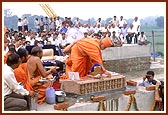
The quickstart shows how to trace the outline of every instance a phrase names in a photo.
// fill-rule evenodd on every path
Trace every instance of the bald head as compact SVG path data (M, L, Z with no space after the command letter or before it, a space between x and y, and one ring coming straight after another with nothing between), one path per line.
M38 53L42 53L42 48L38 46L34 46L36 47L33 47L31 51L31 55L37 56Z

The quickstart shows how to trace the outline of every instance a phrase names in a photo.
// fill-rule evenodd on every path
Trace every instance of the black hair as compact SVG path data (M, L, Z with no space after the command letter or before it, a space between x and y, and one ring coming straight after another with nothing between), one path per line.
M160 81L161 84L159 86L159 92L160 98L163 94L162 90L164 87L164 81Z
M20 56L17 54L10 54L7 59L7 62L6 62L8 66L11 66L15 64L18 64Z
M19 48L17 52L17 54L21 57L19 58L26 57L28 55L28 51L24 48Z
M145 74L148 74L154 76L154 72L153 71L149 71Z
M14 48L9 48L9 52L13 53L12 54L16 53L16 49Z
M15 45L13 44L9 44L11 45L8 45L9 50L11 48L15 48Z
M144 34L143 30L141 33L142 34Z

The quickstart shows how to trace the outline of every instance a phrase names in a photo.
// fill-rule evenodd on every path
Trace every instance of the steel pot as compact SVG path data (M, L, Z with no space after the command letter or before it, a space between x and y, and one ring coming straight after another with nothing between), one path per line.
M55 91L55 99L57 103L61 103L65 101L66 94L64 93L66 92L60 91Z

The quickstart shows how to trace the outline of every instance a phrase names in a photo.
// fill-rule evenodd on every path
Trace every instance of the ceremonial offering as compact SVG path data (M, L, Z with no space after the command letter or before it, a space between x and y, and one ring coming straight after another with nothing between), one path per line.
M125 76L121 75L117 75L114 77L106 77L102 79L98 79L90 78L82 80L64 80L60 81L61 83L64 87L64 91L69 93L80 94L86 94L98 92L104 91L117 89L124 88L125 86Z

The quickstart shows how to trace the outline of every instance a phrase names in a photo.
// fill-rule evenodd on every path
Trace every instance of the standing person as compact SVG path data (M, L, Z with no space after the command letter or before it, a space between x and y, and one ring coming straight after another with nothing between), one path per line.
M110 75L110 73L106 71L104 67L103 68L103 63L101 50L106 49L104 48L111 47L113 45L112 41L108 38L104 38L104 39L100 41L101 40L90 38L83 38L76 42L74 42L66 47L64 50L64 53L70 53L70 58L69 58L72 63L69 63L67 59L66 64L66 73L71 72L79 72L80 79L83 79L88 73L93 65L97 63L101 65L103 69L102 69L104 73ZM67 75L65 79L69 78L68 77Z
M135 31L135 43L137 43L137 39L140 34L140 20L139 22L137 15L134 19L133 24L132 22L133 26L133 27Z
M5 69L4 74L4 110L7 111L18 111L27 110L28 108L28 104L25 96L31 95L29 96L34 96L34 92L32 91L27 91L27 90L23 88L23 86L19 84L16 80L15 76L14 75L14 69L18 67L20 63L20 60L19 55L15 54L10 54L12 55L9 55L7 60L7 64L4 65L4 71Z
M34 22L34 27L36 32L39 33L40 31L40 23L37 17Z
M49 20L47 16L46 15L44 22L43 21L44 25L44 30L49 30Z
M21 18L19 18L17 24L18 28L18 32L21 32L22 30L23 23L22 22Z
M40 31L41 33L44 29L44 22L42 17L39 23L40 25Z
M24 29L24 31L28 31L28 23L29 23L27 19L27 17L24 17L23 23Z
M118 22L118 26L120 29L124 27L124 24L127 24L126 20L123 19L123 16L120 16L120 20Z

